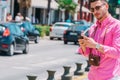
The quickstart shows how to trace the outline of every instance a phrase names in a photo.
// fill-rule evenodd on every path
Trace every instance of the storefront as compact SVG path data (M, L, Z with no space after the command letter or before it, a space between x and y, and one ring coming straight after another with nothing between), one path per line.
M58 19L59 21L59 17L58 4L54 1L56 0L51 0L50 9L49 15L47 11L48 5L48 0L32 0L31 3L31 10L29 10L29 17L30 15L30 14L34 16L36 21L38 22L36 23L45 24L52 24L52 23L57 21Z

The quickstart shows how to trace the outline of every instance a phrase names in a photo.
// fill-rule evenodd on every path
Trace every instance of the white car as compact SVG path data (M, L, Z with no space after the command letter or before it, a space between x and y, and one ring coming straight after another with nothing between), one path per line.
M50 40L54 40L52 39L57 38L59 40L63 39L63 35L64 33L68 28L69 27L75 25L73 23L63 22L56 22L50 29Z

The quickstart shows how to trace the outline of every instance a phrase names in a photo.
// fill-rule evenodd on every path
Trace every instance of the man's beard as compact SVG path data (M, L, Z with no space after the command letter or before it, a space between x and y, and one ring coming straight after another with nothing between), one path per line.
M99 20L100 20L104 17L98 17L100 18L96 18Z

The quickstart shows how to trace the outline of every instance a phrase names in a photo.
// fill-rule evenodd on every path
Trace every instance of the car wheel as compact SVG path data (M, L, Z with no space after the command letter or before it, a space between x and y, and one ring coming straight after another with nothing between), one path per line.
M50 40L53 40L53 37L50 37Z
M35 43L39 43L39 41L40 37L38 36L37 35L35 42Z
M30 44L26 43L25 48L23 51L23 54L27 54L29 51L29 45Z
M62 40L62 38L58 38L58 40Z
M15 45L11 44L7 53L8 56L13 56L14 54L14 46Z
M75 46L77 43L78 42L74 42Z
M64 44L67 44L67 41L64 41Z

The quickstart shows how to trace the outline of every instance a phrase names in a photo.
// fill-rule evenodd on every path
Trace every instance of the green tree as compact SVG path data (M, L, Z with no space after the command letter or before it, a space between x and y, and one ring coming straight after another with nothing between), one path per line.
M59 8L60 9L61 8L62 9L63 8L68 11L71 12L75 12L75 11L77 4L71 0L58 0Z
M64 9L69 12L73 14L75 12L77 5L74 1L73 3L73 0L58 0L59 8L60 9Z

